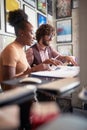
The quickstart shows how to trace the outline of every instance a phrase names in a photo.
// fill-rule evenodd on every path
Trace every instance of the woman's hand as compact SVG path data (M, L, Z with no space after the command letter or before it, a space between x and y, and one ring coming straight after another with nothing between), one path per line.
M24 75L28 75L32 72L32 68L27 68L23 73Z

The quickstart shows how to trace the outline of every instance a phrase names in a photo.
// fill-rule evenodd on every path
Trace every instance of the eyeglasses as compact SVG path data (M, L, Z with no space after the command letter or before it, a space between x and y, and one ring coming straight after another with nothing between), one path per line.
M50 34L49 36L48 34L49 39L53 39L55 35L54 34Z

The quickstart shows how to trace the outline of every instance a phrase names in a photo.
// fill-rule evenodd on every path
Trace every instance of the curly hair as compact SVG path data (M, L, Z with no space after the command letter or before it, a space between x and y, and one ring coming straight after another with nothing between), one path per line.
M9 12L9 14L8 21L10 25L14 26L20 22L23 21L27 21L28 20L28 16L27 15L23 10L19 9L12 11Z
M16 35L18 34L18 30L21 29L21 30L25 30L27 28L26 24L27 26L27 23L32 24L28 22L28 15L21 9L16 9L18 10L11 11L9 12L8 21L11 26L13 26L15 31Z
M43 24L37 29L36 34L36 39L39 43L39 41L42 37L46 35L50 35L50 34L55 32L55 28L53 27L49 24Z

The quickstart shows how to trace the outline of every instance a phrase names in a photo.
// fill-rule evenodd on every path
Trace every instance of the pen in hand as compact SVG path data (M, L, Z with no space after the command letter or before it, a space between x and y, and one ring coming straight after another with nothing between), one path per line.
M57 56L52 59L56 60L59 56L58 54Z
M56 60L59 56L58 54L56 57L52 58L52 59Z
M60 60L57 59L59 56L58 54L56 57L53 58L51 58L53 61L55 61L55 62L57 65L63 65L63 63ZM57 59L57 60L56 59Z

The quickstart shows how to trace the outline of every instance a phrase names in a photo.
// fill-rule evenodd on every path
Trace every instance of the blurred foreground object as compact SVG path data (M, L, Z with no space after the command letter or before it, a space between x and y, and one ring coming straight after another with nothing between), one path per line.
M18 106L17 105L13 105L11 106L7 106L0 108L0 130L4 130L11 129L9 130L16 128L18 128L20 124L20 116L19 111L20 113L19 109L20 110Z
M55 121L49 121L51 122L47 123L41 127L40 127L36 130L87 130L87 120L84 118L70 114L63 114L65 115L60 115L60 117L55 119L53 120Z
M51 101L52 102L39 102L33 103L32 107L31 108L31 118L32 130L36 130L37 127L41 126L41 125L51 121L52 120L60 116L60 112L61 113L59 108L57 104L55 102Z

